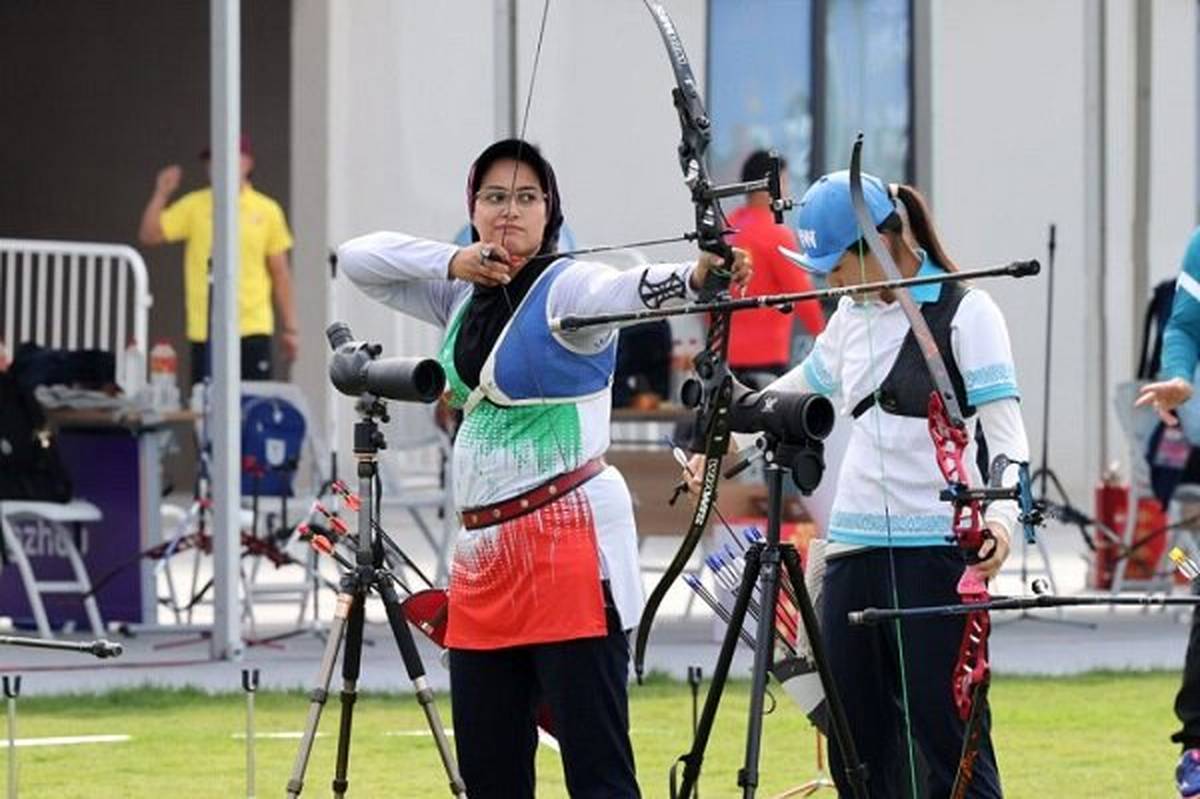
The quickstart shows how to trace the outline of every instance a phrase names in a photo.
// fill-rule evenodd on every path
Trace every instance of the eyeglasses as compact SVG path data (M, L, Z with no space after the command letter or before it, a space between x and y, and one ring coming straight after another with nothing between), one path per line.
M545 201L546 196L543 192L533 189L520 189L514 192L502 189L486 189L476 193L476 199L484 205L493 209L508 207L514 202L519 208L528 209L540 202Z

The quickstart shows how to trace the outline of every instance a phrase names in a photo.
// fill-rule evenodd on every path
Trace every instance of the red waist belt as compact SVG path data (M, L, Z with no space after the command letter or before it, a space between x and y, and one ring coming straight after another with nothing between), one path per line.
M501 524L537 510L584 484L608 467L603 457L595 457L572 471L560 475L520 495L495 504L462 510L460 514L465 529L474 529Z

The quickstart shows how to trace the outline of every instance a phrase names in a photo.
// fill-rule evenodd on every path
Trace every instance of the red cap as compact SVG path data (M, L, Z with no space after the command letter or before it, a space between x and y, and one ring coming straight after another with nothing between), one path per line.
M239 139L239 148L242 155L253 157L251 140L248 134L242 133ZM210 160L212 151L210 145L200 152L198 157L202 160Z

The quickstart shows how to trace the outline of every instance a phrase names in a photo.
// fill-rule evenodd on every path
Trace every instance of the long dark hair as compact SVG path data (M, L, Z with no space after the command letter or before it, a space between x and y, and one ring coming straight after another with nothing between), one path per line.
M909 226L919 247L925 251L934 262L945 270L951 272L961 271L945 250L935 229L927 200L915 187L907 184L895 184L895 199L903 205L908 218ZM885 220L885 226L889 220Z

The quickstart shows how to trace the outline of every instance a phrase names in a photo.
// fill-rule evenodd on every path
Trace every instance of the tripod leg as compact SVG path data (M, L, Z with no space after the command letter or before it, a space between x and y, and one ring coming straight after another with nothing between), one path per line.
M404 616L395 590L386 574L377 573L374 586L382 599L393 635L414 688L416 697L424 712L448 778L452 795L466 799L466 789L461 777L435 703L435 697L425 678L425 671L407 622Z
M768 672L772 664L775 635L776 612L780 582L780 548L770 543L761 553L759 582L761 586L760 597L761 607L758 623L752 678L744 765L738 775L738 784L743 790L743 799L753 799L758 783L758 765L760 756L764 702Z
M831 673L819 625L807 588L799 556L794 547L789 544L782 547L782 558L783 564L798 600L797 607L809 639L812 658L818 671L830 717L831 727L841 751L848 780L857 799L865 799L868 795L867 787L868 773L867 766L861 762L850 731L849 722Z
M738 591L715 667L699 722L696 728L692 749L679 759L684 765L681 785L677 795L672 784L672 798L689 799L694 795L704 754L714 723L728 675L760 569L761 545L754 545L746 554L742 582ZM772 645L773 637L769 636L765 641L767 646Z
M365 593L359 592L354 597L347 621L342 665L343 687L340 695L341 709L335 771L332 788L335 799L341 799L349 788L347 779L354 707L357 696L356 687L361 668L361 658L365 609Z
M312 691L309 713L287 789L288 799L296 799L302 791L304 777L322 712L338 653L344 638L347 619L356 594L345 587L338 597L315 687Z

